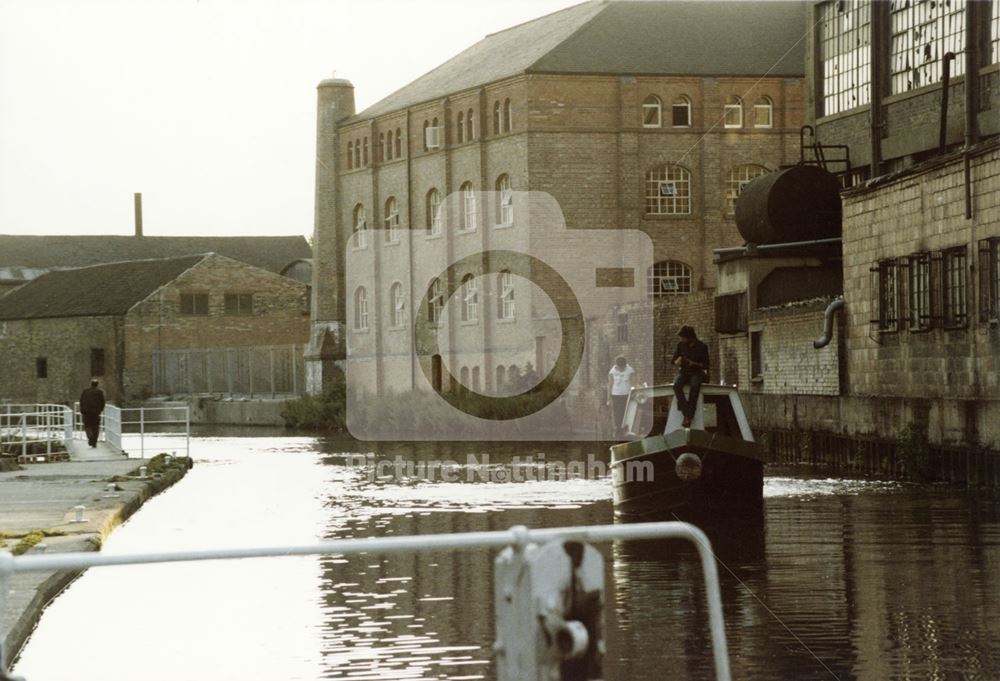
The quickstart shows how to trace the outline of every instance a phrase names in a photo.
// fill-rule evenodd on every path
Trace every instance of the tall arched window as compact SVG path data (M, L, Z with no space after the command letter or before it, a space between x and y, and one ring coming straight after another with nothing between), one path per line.
M739 96L732 95L727 98L724 110L724 128L743 128L743 108L742 101Z
M759 165L749 164L735 166L730 170L728 182L726 190L726 199L725 210L727 215L734 215L736 202L738 197L745 186L755 179L770 172L767 168Z
M385 151L386 151L385 144L385 136L384 132L379 132L379 142L377 152L377 161L380 162L384 161L387 157Z
M480 392L481 390L481 378L480 380L481 371L479 366L474 366L472 370L472 387L473 391Z
M658 298L673 295L690 293L692 280L690 267L680 261L662 261L656 263L648 270L647 279L647 293L650 298Z
M385 202L384 223L386 232L385 239L387 243L397 243L399 240L399 213L396 199L390 196Z
M682 95L674 99L672 105L672 127L688 127L692 126L691 106L690 100L686 96Z
M493 111L493 134L498 136L501 132L501 105L499 101L495 101Z
M393 159L393 134L391 130L387 132L385 148L384 160L388 161Z
M369 327L368 304L367 292L364 287L358 287L355 292L354 301L354 329L358 331L367 330Z
M395 158L401 158L402 154L402 146L401 129L397 128L395 132L395 146L394 154Z
M762 96L755 101L754 108L754 128L771 128L773 124L773 105L771 99L766 96Z
M428 135L428 131L430 124L428 120L425 120L423 124L423 151L428 151L427 139Z
M358 203L354 209L354 228L353 230L354 248L359 249L363 249L367 247L367 233L366 212L363 204Z
M363 150L362 154L363 166L366 167L369 165L369 151L368 138L366 135L363 139Z
M504 125L506 133L512 131L512 110L510 98L506 98L504 102L503 108L504 118Z
M354 145L353 141L349 141L347 147L347 166L348 170L354 169Z
M474 122L473 109L469 109L467 112L466 121L466 139L469 141L473 141L475 138L475 129Z
M461 284L462 298L463 303L462 308L461 318L463 322L473 322L478 320L478 290L475 278L472 274L468 274L463 277Z
M443 287L441 280L435 277L429 284L427 300L427 318L430 323L440 323L442 316L444 304Z
M391 307L390 319L393 327L403 327L406 323L406 319L405 298L403 292L403 288L401 282L395 282L390 286L389 299L389 303Z
M642 123L644 128L659 128L662 124L662 109L661 100L655 95L650 95L644 101L642 105Z
M668 215L691 214L691 184L689 171L681 166L673 164L666 164L652 168L646 175L645 211L646 215Z
M513 196L510 179L506 173L498 177L496 181L496 190L498 197L496 208L496 225L502 227L512 226L514 221L514 215Z
M459 381L462 388L469 388L469 368L466 366L462 366L460 369Z
M462 184L460 189L463 205L463 209L461 227L461 231L467 232L476 230L477 226L477 213L476 196L470 181Z
M514 279L513 274L508 270L501 270L499 280L497 307L497 318L502 319L515 319Z
M361 140L359 139L355 141L355 148L354 167L357 168L363 167L361 165Z
M441 196L437 189L431 189L426 196L426 203L425 228L427 236L437 236L442 233L443 223L442 207Z
M464 112L459 111L457 115L456 125L457 137L457 142L461 144L464 140L465 128L465 124Z
M501 364L497 364L495 371L495 379L494 392L500 393L504 390L505 384L506 368Z

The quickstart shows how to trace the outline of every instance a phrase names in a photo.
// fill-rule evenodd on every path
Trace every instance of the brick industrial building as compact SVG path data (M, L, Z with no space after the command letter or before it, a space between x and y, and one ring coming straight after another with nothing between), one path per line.
M799 432L809 437L791 439L791 456L823 454L844 461L865 449L869 465L882 472L902 470L945 478L1000 482L996 451L1000 451L1000 304L1000 6L1000 2L953 2L821 2L809 7L807 62L809 124L815 127L815 147L842 181L842 241L832 253L830 244L767 256L720 254L723 295L747 295L747 317L723 339L723 371L749 390L755 422L779 432ZM820 292L802 276L799 294L763 304L762 280L780 266L829 275L832 268L840 280ZM816 351L811 345L823 328L824 311L839 283L845 303L830 345Z
M318 115L313 333L309 362L310 389L322 390L333 361L347 352L372 357L371 385L374 391L419 389L423 384L407 335L397 332L422 311L426 272L444 267L465 239L485 250L519 232L534 230L506 199L521 192L544 192L555 198L569 229L635 229L651 236L656 264L638 275L637 298L655 298L661 327L670 343L680 323L692 323L706 331L711 325L711 296L717 280L711 258L713 248L741 243L732 216L736 196L747 180L799 159L798 133L803 120L803 5L784 2L587 2L492 35L360 113L355 113L353 87L347 80L327 80L319 85ZM501 322L528 322L527 296L518 283L462 291L447 302L455 324L477 322L480 337L501 332ZM633 343L619 315L610 314L591 329L605 333L604 351L589 354L600 387L610 358ZM448 367L467 387L492 394L503 390L503 367L485 361ZM523 358L544 371L552 343L534 337ZM472 321L461 307L470 302L480 307ZM654 367L637 367L651 381ZM350 261L353 281L344 274Z
M206 381L198 392L224 392L239 378L236 363L240 349L304 344L308 336L307 285L221 255L208 254L151 260L139 260L48 272L0 297L0 384L5 398L19 403L71 403L93 376L101 381L110 401L139 400L153 393L157 374L174 353L188 353L183 361L190 364L206 354L191 355L191 351L230 348L233 365L207 366ZM302 364L296 353L287 353L287 362ZM265 386L267 378L260 376L256 385ZM194 367L186 366L188 376Z

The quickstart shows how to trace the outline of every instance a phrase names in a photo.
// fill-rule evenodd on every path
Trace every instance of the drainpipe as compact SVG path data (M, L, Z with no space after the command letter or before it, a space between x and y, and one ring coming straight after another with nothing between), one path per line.
M835 313L843 308L845 304L843 296L839 296L829 304L826 309L824 315L824 326L822 335L812 343L815 349L820 349L827 346L831 342L833 333L833 318Z
M973 218L970 160L970 150L978 141L978 124L977 117L979 106L979 50L980 44L978 31L971 30L978 25L979 2L969 2L966 7L966 26L970 28L966 32L965 79L965 112L964 163L965 219Z

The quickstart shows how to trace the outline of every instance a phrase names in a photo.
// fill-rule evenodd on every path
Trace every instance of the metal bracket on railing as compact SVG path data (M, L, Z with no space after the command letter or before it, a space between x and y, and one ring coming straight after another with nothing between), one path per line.
M311 545L207 550L138 554L70 553L45 553L16 556L0 550L0 632L4 631L3 614L11 574L85 569L91 567L265 557L407 553L487 547L503 548L497 560L497 656L501 681L542 679L534 671L544 669L550 673L545 679L596 679L603 653L603 561L599 553L587 543L674 538L690 541L697 547L705 582L716 677L719 681L731 681L718 575L708 538L698 527L682 522L657 522L622 525L601 525L530 530L520 525L506 531L346 539ZM525 621L537 635L512 636L509 628ZM0 681L8 681L5 652L0 641ZM521 654L536 662L512 667L510 661ZM551 675L554 664L558 664L558 678Z

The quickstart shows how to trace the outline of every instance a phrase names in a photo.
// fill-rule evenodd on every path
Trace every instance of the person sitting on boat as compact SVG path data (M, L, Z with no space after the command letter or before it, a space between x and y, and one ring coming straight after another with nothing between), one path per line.
M615 364L611 368L608 375L608 398L606 405L612 407L612 411L614 428L613 437L618 438L621 433L623 420L627 401L634 382L634 376L635 370L628 364L625 356L621 355L615 359Z
M678 334L681 339L678 344L671 362L680 368L673 384L674 391L678 404L678 408L684 417L682 427L686 428L690 427L696 411L701 386L706 378L710 363L708 348L706 344L698 340L693 326L683 325ZM690 385L690 395L685 399L684 390L684 385Z

